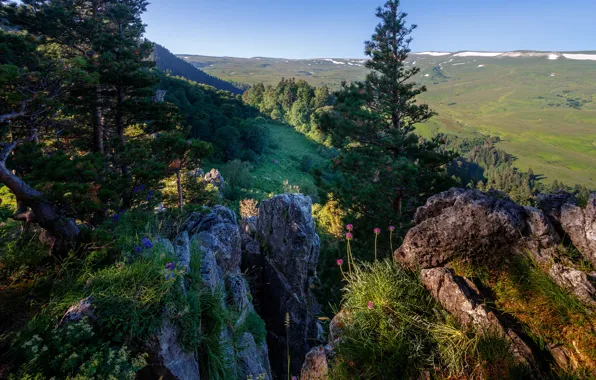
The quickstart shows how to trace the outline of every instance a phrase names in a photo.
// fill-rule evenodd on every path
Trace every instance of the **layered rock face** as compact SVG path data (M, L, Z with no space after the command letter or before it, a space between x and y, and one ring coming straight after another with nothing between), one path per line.
M321 309L311 291L311 287L316 280L316 270L320 248L320 242L311 213L312 203L309 197L297 194L285 194L276 196L261 203L256 224L256 231L247 230L247 234L243 236L244 264L247 269L259 268L256 293L259 313L265 321L268 329L268 341L273 373L283 375L287 370L287 342L289 341L292 374L298 374L306 354L321 334L316 317Z
M240 263L242 258L240 233L235 214L225 207L216 206L207 214L193 213L182 226L173 243L166 239L160 239L159 243L171 251L177 258L178 263L189 268L192 260L191 251L196 247L193 243L197 243L200 254L200 273L205 287L213 294L226 294L220 301L223 308L238 316L231 326L224 328L220 333L219 345L224 351L229 372L235 374L237 378L245 378L251 376L256 379L263 375L266 380L272 379L266 342L258 346L257 339L249 332L245 332L239 336L234 336L234 329L244 323L249 313L254 312L247 283L240 270ZM165 318L157 338L157 355L159 362L167 371L161 371L178 379L199 379L199 366L193 353L184 352L178 343L179 330Z

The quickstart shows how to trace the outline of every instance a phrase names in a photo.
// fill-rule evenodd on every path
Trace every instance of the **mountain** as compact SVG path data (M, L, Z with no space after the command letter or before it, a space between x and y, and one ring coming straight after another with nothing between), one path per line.
M228 91L234 94L240 94L244 91L231 83L208 74L197 68L191 64L179 58L164 47L158 44L155 44L152 58L155 60L158 68L175 76L180 76L192 81L203 84L209 85L218 89Z
M558 52L521 51L507 52L480 52L476 51L438 52L411 53L405 63L421 68L416 81L427 86L428 91L420 97L420 101L427 103L439 114L429 122L418 126L418 132L425 136L440 132L466 137L496 136L502 139L498 146L517 157L516 165L524 170L531 168L538 174L544 175L546 183L557 180L572 184L583 184L596 188L596 51ZM301 79L318 86L326 84L336 89L342 81L362 80L367 72L362 59L323 58L298 60L260 57L250 58L212 57L192 55L179 55L186 61L219 78L247 84L263 83L276 85L282 77Z

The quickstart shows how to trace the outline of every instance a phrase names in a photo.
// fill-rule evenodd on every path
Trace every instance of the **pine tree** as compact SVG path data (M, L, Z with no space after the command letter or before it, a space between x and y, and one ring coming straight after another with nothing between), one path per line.
M435 114L425 105L417 105L415 98L427 89L415 84L413 79L420 69L408 66L404 62L410 52L411 34L416 26L406 26L406 14L399 10L399 0L390 0L377 9L376 16L381 20L370 41L365 43L365 54L371 59L365 64L371 71L363 82L344 84L336 96L335 112L322 117L321 128L332 135L332 144L341 151L334 164L338 175L327 186L343 202L342 206L359 215L386 223L396 219L404 213L404 205L409 212L424 198L442 189L450 181L446 174L446 166L455 156L443 148L439 139L423 140L413 133L415 124L428 120Z

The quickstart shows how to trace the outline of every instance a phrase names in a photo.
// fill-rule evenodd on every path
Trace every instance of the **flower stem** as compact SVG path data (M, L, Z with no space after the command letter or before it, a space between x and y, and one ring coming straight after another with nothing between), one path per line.
M377 242L378 234L375 234L375 243L374 260L377 261Z

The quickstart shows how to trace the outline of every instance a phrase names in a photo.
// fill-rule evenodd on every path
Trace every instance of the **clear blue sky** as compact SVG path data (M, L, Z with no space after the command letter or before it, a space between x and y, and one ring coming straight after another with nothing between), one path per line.
M363 56L363 42L369 38L377 23L373 10L385 0L153 0L143 20L148 24L146 37L165 46L174 53L246 57L258 56L296 58L332 57L337 58L357 58ZM412 47L414 51L447 51L470 50L496 51L519 50L552 50L557 51L596 50L596 0L402 0L402 9L409 14L409 22L418 24Z

